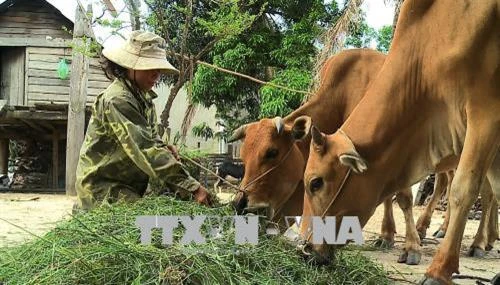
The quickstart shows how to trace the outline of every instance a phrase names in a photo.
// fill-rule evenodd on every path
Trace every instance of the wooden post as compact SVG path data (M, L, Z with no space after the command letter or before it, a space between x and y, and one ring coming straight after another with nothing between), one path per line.
M72 196L76 195L75 183L76 181L76 171L80 149L84 139L85 115L85 110L87 91L88 72L89 62L88 58L83 53L73 50L71 67L70 86L70 96L68 112L67 134L66 167L66 194ZM90 24L83 8L79 2L76 9L75 23L73 34L73 43L75 46L82 47L87 51L90 44L90 37L93 35ZM91 5L88 12L91 13Z
M0 176L4 175L3 174L7 175L8 174L8 170L9 150L9 139L0 139Z
M52 188L54 189L58 189L59 187L58 181L59 173L59 134L57 130L56 129L53 133L52 142Z

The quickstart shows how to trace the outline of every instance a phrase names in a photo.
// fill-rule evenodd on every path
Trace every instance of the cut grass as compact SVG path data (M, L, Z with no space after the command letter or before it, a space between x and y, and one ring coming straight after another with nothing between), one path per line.
M56 228L40 238L20 246L8 248L0 248L0 283L9 284L280 284L386 284L391 283L381 266L377 265L356 251L338 251L335 262L328 266L318 267L308 264L293 247L280 237L259 236L259 245L244 244L240 245L234 244L234 232L225 231L223 237L216 239L208 237L205 244L182 245L178 242L184 230L178 229L174 231L174 245L161 245L161 233L158 229L154 231L151 245L140 245L140 231L135 225L136 217L142 215L188 215L231 216L235 214L230 207L207 208L191 202L181 201L168 197L150 197L131 204L104 205L88 213L78 214L68 221L61 222Z

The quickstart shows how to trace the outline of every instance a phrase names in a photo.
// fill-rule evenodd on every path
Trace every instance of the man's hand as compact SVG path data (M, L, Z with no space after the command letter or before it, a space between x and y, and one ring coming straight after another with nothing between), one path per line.
M195 201L199 203L200 204L207 206L211 206L213 202L210 195L206 189L202 186L201 186L193 193L194 195Z
M180 157L179 155L176 147L172 145L167 145L167 148L172 154L177 161L180 161Z

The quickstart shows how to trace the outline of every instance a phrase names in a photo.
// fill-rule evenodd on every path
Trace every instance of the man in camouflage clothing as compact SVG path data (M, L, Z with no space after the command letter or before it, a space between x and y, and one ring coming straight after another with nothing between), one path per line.
M78 196L78 207L82 209L91 209L96 203L104 200L112 202L122 199L133 201L143 196L150 179L155 179L171 191L187 196L192 194L197 202L209 205L209 194L183 167L177 159L174 149L170 148L159 138L157 130L157 117L153 100L157 95L151 90L162 74L175 74L179 72L166 60L165 42L162 38L150 32L134 31L128 41L117 49L104 49L103 54L106 60L105 71L109 78L114 78L113 83L102 93L96 99L84 142L81 149L77 170L76 188Z

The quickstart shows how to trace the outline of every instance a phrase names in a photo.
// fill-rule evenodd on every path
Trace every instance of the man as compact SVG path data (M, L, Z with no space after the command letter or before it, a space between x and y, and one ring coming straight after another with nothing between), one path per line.
M127 42L118 48L112 49L104 48L103 53L105 61L103 66L107 76L114 80L108 88L98 96L95 102L84 142L81 149L77 170L76 189L78 196L78 207L82 209L90 209L103 200L112 202L123 199L131 202L143 196L150 179L154 179L169 190L182 196L194 196L195 201L206 205L210 205L210 197L205 188L190 175L176 158L177 154L173 148L168 146L159 138L157 130L157 118L153 101L158 96L151 90L163 74L171 75L179 73L166 59L165 42L162 38L150 32L134 31Z

